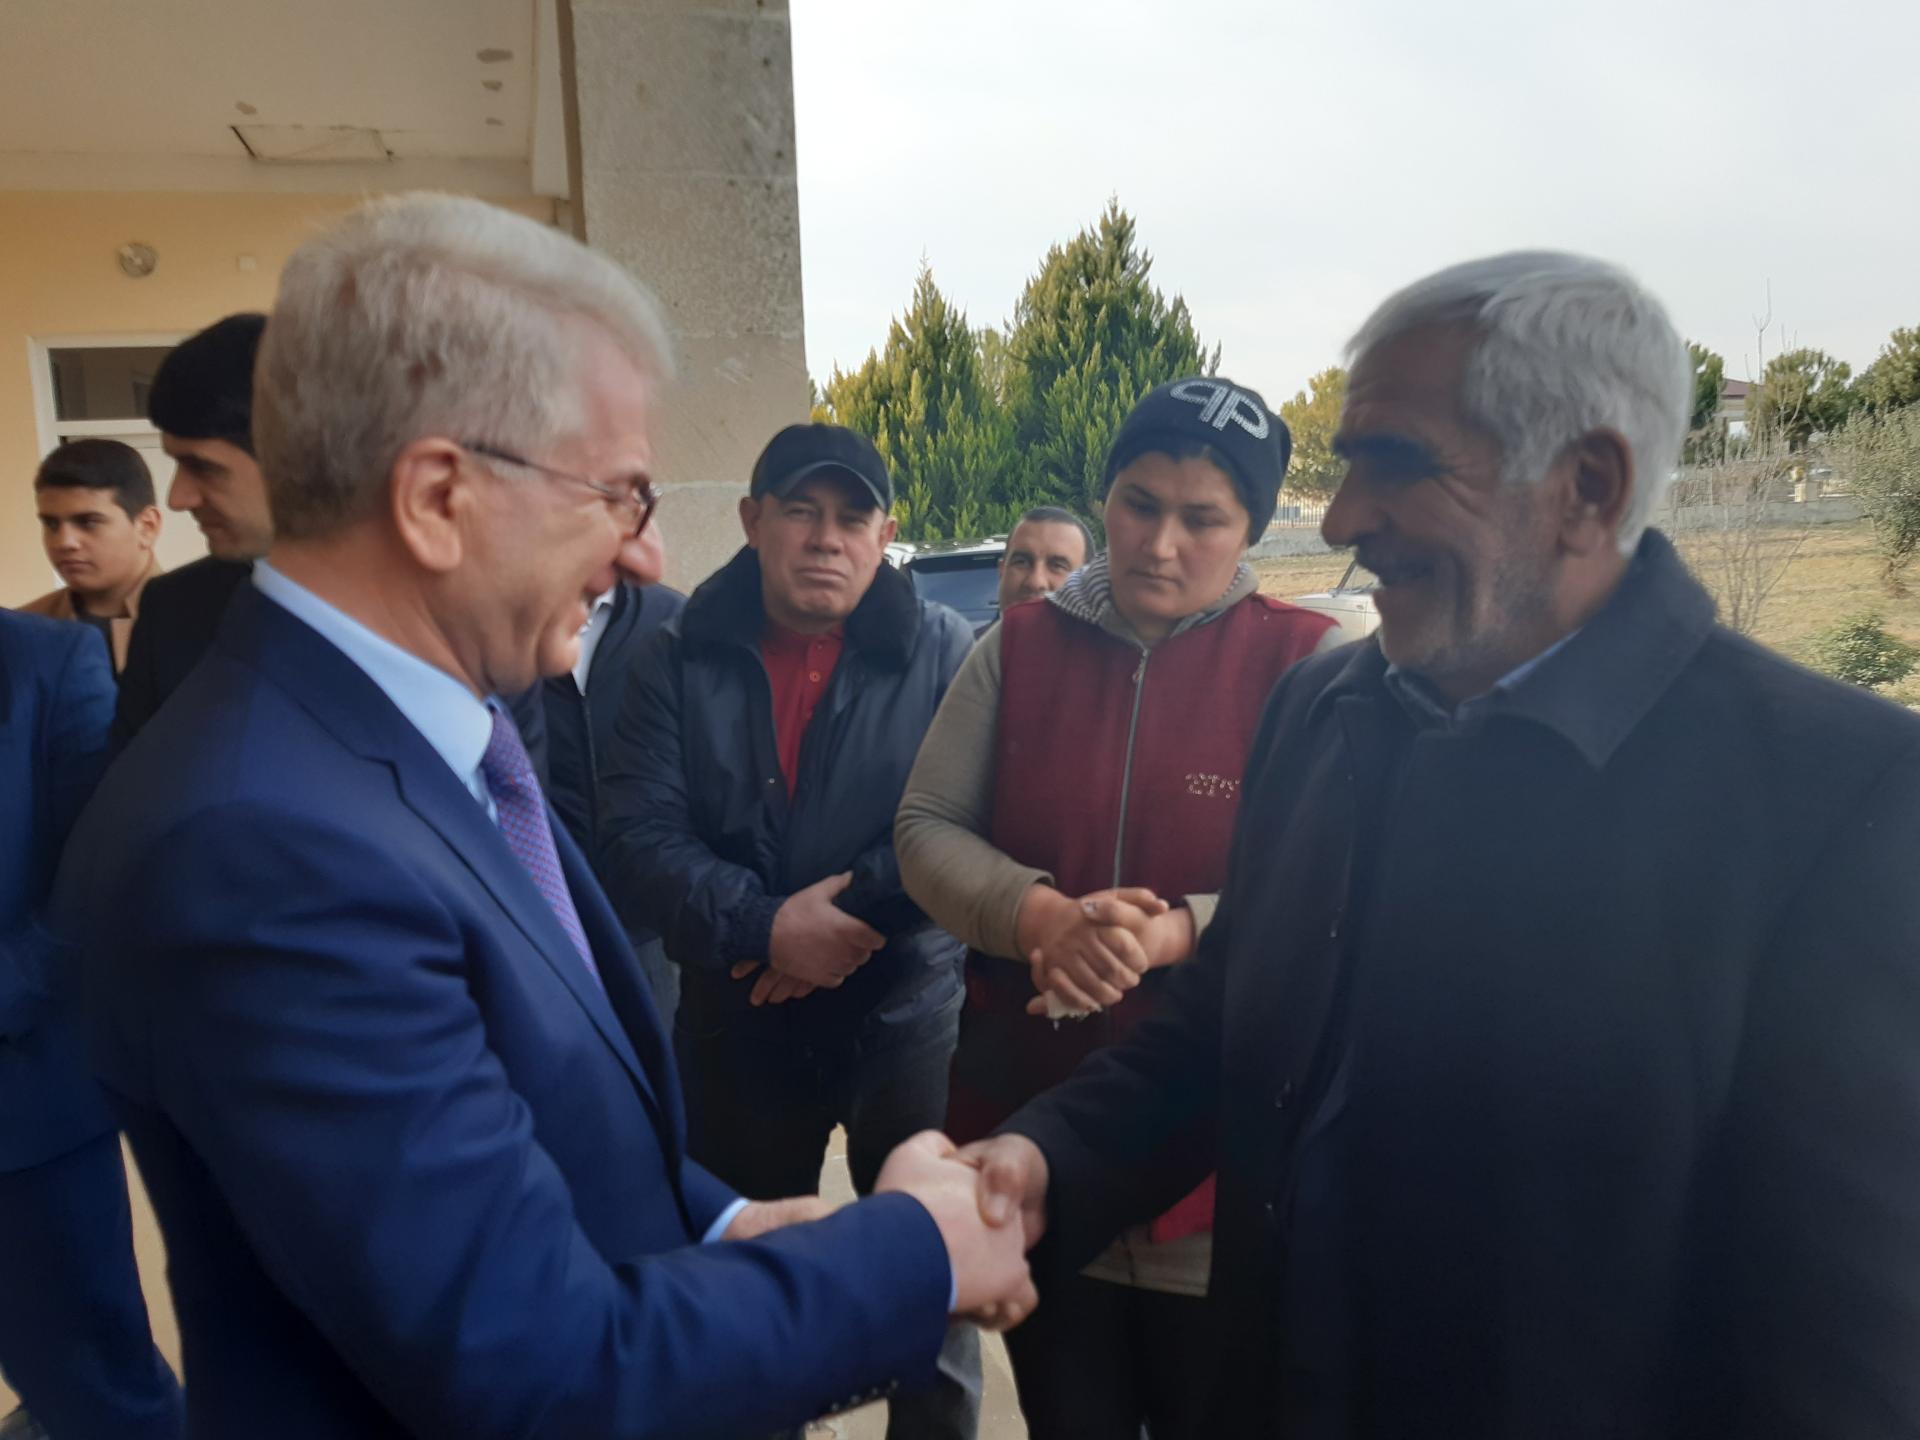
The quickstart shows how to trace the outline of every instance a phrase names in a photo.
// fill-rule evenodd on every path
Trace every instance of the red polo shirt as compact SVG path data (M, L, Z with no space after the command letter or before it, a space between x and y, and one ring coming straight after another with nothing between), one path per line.
M804 635L769 621L762 633L760 649L771 687L773 720L778 755L790 800L796 789L803 738L842 652L843 638L840 628L818 636Z

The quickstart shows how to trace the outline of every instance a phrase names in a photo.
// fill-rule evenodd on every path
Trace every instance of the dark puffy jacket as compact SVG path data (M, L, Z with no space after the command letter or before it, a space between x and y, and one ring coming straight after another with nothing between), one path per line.
M771 690L758 645L765 623L757 554L746 548L692 594L681 616L657 630L624 699L602 775L601 866L607 887L626 924L658 931L683 975L682 1023L700 1032L737 1031L749 1042L801 1026L812 1036L846 1035L877 1010L887 1022L915 1019L953 1001L961 985L962 946L932 924L903 890L892 842L893 815L924 734L972 643L969 628L957 613L918 598L902 573L884 565L845 625L844 650L803 742L798 783L790 803L776 752ZM766 962L774 914L787 895L846 870L854 879L837 903L887 936L887 945L837 990L820 990L800 1002L751 1010L751 981L733 981L728 970L740 961Z

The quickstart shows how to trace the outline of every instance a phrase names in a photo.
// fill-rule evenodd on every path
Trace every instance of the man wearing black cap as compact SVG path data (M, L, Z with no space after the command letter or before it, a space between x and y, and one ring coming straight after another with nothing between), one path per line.
M227 317L175 346L156 373L149 395L149 417L161 433L162 446L177 467L165 499L170 509L191 514L208 542L209 556L158 578L146 588L128 646L114 728L116 742L123 746L151 717L208 649L231 596L272 542L273 528L265 484L254 456L251 428L253 363L265 325L264 314L244 313Z
M601 874L627 925L658 931L684 980L675 1038L687 1092L690 1154L749 1198L815 1192L832 1128L845 1125L854 1188L865 1193L893 1145L942 1122L961 997L961 949L904 894L892 843L893 814L926 728L972 643L958 614L922 600L882 555L895 533L890 477L871 443L844 427L814 424L783 429L760 456L740 512L747 545L657 633L625 695L605 765ZM957 1336L936 1390L893 1400L892 1434L971 1435L978 1412L978 1357L971 1334Z

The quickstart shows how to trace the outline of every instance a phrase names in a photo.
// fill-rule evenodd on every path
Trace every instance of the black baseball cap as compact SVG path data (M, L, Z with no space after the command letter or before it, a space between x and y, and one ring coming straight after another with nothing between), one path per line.
M822 423L788 425L771 440L755 464L750 485L750 498L787 496L798 484L824 471L840 471L860 485L883 511L890 510L894 491L885 462L869 439L846 427Z
M1292 448L1289 429L1258 392L1220 376L1188 376L1159 385L1145 395L1123 421L1109 452L1103 490L1110 491L1118 471L1142 455L1162 450L1171 445L1206 445L1227 462L1228 475L1250 516L1250 539L1263 533L1273 517Z

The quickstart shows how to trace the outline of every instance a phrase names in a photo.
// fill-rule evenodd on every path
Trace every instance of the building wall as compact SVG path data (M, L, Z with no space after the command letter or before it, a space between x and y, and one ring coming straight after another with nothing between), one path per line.
M31 477L42 453L36 418L30 342L36 337L118 334L187 334L230 312L270 307L279 270L290 252L328 220L361 202L358 194L0 193L0 605L21 604L59 583L43 557L31 496ZM152 275L132 280L118 267L118 250L132 240L154 247L159 260ZM552 201L531 199L501 202L544 220L551 219ZM182 543L193 522L169 513L170 540ZM154 476L163 491L169 474Z
M710 0L570 0L563 40L577 116L576 233L645 282L660 300L675 342L679 374L660 413L655 463L667 489L661 515L670 584L687 591L727 561L744 542L737 512L755 461L772 435L808 415L790 25L786 0L714 5Z

